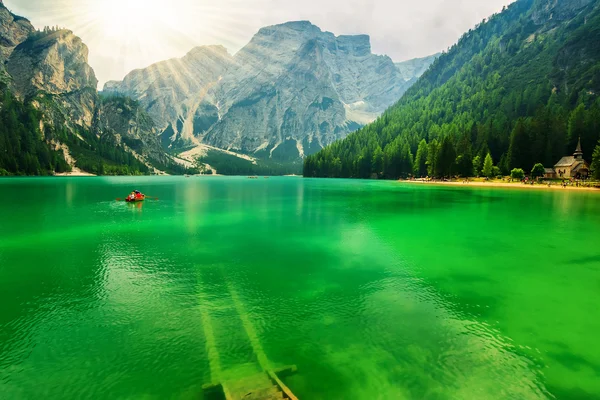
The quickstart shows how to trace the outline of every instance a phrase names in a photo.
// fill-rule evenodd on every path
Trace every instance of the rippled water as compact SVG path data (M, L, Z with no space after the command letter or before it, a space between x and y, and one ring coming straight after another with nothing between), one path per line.
M129 399L202 398L202 384L244 378L268 367L296 365L299 372L284 381L302 399L477 399L600 398L600 196L594 193L494 190L403 185L391 182L330 181L286 178L252 180L235 178L66 178L62 179L0 179L0 399L124 398ZM161 199L134 206L112 200L135 188Z

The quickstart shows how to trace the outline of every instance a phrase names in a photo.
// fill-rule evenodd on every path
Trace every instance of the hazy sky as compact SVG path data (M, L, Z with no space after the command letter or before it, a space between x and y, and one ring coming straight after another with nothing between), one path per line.
M390 55L394 62L429 55L448 48L466 31L485 18L498 11L514 0L112 0L4 0L5 5L15 13L28 17L38 29L46 25L65 27L74 31L90 47L90 63L94 69L101 85L107 80L120 79L132 69L146 66L154 62L183 55L196 45L222 44L233 54L249 41L252 36L261 27L293 20L309 20L323 29L337 34L370 34L374 53Z

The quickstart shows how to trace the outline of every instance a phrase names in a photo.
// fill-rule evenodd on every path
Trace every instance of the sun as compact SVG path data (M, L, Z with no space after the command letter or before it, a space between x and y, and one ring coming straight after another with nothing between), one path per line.
M168 23L169 14L169 9L168 2L157 0L104 0L100 1L95 1L90 4L90 17L99 25L105 36L110 37L141 37L154 34Z

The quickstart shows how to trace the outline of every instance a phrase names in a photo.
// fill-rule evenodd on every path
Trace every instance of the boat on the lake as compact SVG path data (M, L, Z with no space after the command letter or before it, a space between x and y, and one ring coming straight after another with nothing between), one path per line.
M125 201L129 203L135 203L144 201L146 196L139 191L137 190L136 190L126 197Z

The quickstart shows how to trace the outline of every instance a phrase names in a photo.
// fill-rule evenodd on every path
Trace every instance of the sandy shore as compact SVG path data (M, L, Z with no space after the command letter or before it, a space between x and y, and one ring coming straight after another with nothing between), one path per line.
M600 193L600 189L596 188L571 186L563 187L560 185L552 185L550 186L542 184L529 185L520 183L496 182L491 182L471 181L467 183L463 183L462 181L449 181L445 182L441 181L403 180L398 181L404 183L430 185L448 186L471 187L506 188L528 190L528 189L543 190L574 191L584 191Z
M92 177L97 175L92 174L79 170L80 171L75 171L63 173L55 173L54 176L61 177Z

